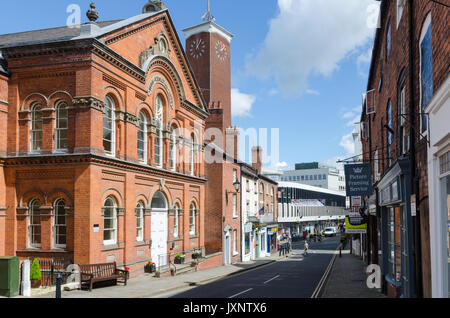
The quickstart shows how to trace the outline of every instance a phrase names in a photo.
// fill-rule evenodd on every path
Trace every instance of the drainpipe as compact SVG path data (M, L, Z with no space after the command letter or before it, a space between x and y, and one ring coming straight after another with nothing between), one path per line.
M412 192L416 195L416 202L419 203L419 180L416 167L416 151L415 146L417 134L414 128L416 123L415 112L416 107L415 102L415 62L414 64L415 56L415 49L414 30L415 26L414 19L414 0L409 0L409 38L410 42L409 55L410 59L409 63L410 87L410 150L409 154L410 158L411 188ZM420 213L417 213L415 217L412 217L413 229L407 229L414 231L414 255L415 259L414 264L415 269L414 273L415 279L415 291L412 291L413 295L409 295L421 298L423 297L421 256L421 244L420 221Z

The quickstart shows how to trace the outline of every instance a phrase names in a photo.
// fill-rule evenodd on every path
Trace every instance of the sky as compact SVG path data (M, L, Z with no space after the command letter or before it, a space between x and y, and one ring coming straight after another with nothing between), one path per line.
M335 166L337 160L354 156L352 132L361 115L362 96L366 88L375 31L373 23L377 16L377 0L211 0L211 11L217 24L234 34L231 44L232 124L241 129L241 160L251 161L249 149L252 145L245 136L252 131L257 131L258 142L263 148L263 162L266 168L293 169L295 163L315 161ZM81 8L81 23L88 21L85 15L92 0L52 0L30 1L18 0L2 3L2 18L0 22L0 34L10 33L64 26L73 11L68 10L73 3ZM165 0L181 42L185 45L184 29L202 22L201 18L206 11L207 0ZM95 0L100 21L123 19L139 14L147 0ZM267 142L260 131L267 130Z

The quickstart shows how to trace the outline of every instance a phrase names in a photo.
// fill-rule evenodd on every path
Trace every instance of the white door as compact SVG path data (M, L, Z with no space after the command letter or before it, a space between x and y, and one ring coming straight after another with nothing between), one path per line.
M226 265L230 264L230 237L229 232L228 232L225 237L224 258L224 264Z
M157 266L163 266L167 265L167 258L168 224L168 211L163 209L153 209L151 217L151 233L152 245L151 252L152 260Z

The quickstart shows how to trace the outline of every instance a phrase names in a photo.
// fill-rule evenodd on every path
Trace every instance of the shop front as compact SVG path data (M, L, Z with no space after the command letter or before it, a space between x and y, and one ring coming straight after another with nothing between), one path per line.
M278 252L277 251L277 237L278 227L276 226L271 226L267 227L267 251L269 254Z
M411 212L411 193L410 186L409 159L399 159L395 165L388 171L378 185L379 197L378 203L381 213L381 230L382 252L382 271L386 286L386 292L388 296L393 298L404 297L414 297L414 266L413 243L413 232Z

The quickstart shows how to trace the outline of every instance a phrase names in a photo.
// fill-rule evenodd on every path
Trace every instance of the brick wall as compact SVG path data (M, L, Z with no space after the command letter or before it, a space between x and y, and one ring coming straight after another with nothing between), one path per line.
M0 134L0 150L7 150L10 156L21 156L17 159L6 158L3 179L3 166L0 175L0 207L8 202L6 216L0 219L7 231L4 235L0 232L0 255L60 257L73 259L77 263L101 263L111 260L131 268L133 274L142 273L145 262L152 256L150 247L151 231L151 214L144 215L144 242L137 242L135 208L139 200L143 200L149 210L155 191L161 190L166 196L170 210L176 202L184 213L179 217L180 237L173 237L174 215L169 211L167 253L173 255L179 252L186 252L188 260L196 248L204 249L205 203L205 180L199 177L205 174L201 149L197 146L194 176L189 175L189 163L186 155L190 146L186 141L194 132L197 145L201 145L206 116L191 74L182 53L183 49L165 12L159 15L109 34L105 41L110 48L138 66L141 52L155 45L154 39L163 33L171 47L166 59L153 60L143 79L119 64L121 63L87 44L72 47L68 44L62 48L55 44L54 53L50 53L49 46L29 47L18 54L7 51L3 52L14 72L5 91L4 78L0 77L0 100L8 100L9 113L0 112L0 122L7 116L7 135ZM148 127L148 162L139 162L137 154L137 122L133 120L143 109L154 119L155 101L157 95L162 96L164 105L163 124L187 129L187 133L179 137L177 171L169 171L169 146L168 131L164 132L163 168L156 168L154 147L155 135L152 125ZM112 195L124 214L117 217L117 246L104 246L102 209L105 199ZM55 118L54 106L60 101L65 101L69 109L67 153L53 154ZM65 198L67 206L67 243L65 249L57 250L53 247L53 225L52 206L57 198ZM35 102L41 103L44 110L42 151L38 156L28 157L30 138L30 118L29 107ZM41 248L29 249L27 204L37 197L48 215L41 218L42 233ZM106 155L103 146L103 101L110 95L115 105L116 152L111 156ZM189 236L189 206L194 202L199 212L196 217L196 236ZM183 107L186 101L194 105L197 109ZM94 224L99 226L98 232L94 232Z
M378 148L379 170L381 177L389 168L387 150L387 130L383 128L387 121L387 110L388 100L392 101L392 118L394 135L392 147L392 164L399 158L398 130L400 109L398 109L399 101L399 92L402 74L404 72L404 83L406 94L407 117L405 127L407 136L415 147L414 157L417 169L413 172L418 178L418 192L417 205L421 223L422 267L424 297L431 297L431 291L430 280L431 276L429 246L428 194L427 157L427 148L425 138L420 136L421 129L420 106L420 49L419 44L421 32L427 15L431 12L432 26L433 66L433 80L434 92L437 92L448 74L448 64L449 48L447 27L448 11L439 4L428 1L414 1L413 18L414 31L413 47L410 46L409 17L411 1L406 1L406 6L401 17L400 23L397 28L397 9L395 1L383 1L381 27L378 31L372 58L372 66L368 84L368 90L375 89L376 114L367 115L363 112L363 120L370 123L371 128L370 133L371 148L369 148L369 140L363 140L364 162L371 161L373 168L376 163L373 159L373 152ZM391 26L391 51L388 58L386 54L387 32L389 22ZM413 135L410 135L410 111L415 113L414 120ZM413 69L410 69L410 54L413 54ZM413 72L413 92L411 92L411 72ZM414 180L412 182L412 192L416 193ZM382 78L381 90L379 88L380 78ZM411 109L412 102L415 107Z

